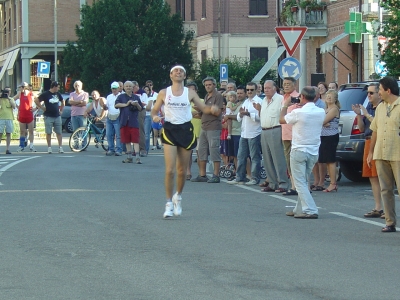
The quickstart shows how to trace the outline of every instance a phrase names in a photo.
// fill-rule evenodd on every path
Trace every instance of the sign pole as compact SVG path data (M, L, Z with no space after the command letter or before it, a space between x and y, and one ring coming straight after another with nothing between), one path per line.
M57 54L57 42L58 44L57 37L57 27L58 29L57 22L57 0L54 0L54 71L55 76L54 81L58 81L58 74L57 63L58 59Z

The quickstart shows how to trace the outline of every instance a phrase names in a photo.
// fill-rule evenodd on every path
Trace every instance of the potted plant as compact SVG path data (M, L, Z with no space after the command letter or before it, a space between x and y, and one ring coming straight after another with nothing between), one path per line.
M322 2L318 2L315 0L301 0L299 4L301 8L305 9L306 12L315 11L321 11L326 9L326 3L321 1Z
M298 4L296 0L289 0L284 3L285 4L282 10L280 17L282 23L289 25L294 25L297 23L296 22L293 17L293 13L297 12L298 10Z

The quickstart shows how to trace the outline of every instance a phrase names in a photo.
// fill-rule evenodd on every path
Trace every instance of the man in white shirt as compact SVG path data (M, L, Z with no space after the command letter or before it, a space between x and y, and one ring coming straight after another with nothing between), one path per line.
M289 195L297 195L296 190L287 190L288 185L287 166L284 154L282 139L282 129L279 120L283 98L284 97L276 92L276 86L275 82L271 80L267 80L264 84L265 97L262 101L261 106L256 106L260 111L260 115L262 131L261 136L261 145L266 173L269 184L261 190L265 192L284 192Z
M230 181L229 184L242 184L246 182L246 169L247 159L250 155L251 161L251 173L252 179L245 184L251 185L255 185L259 183L260 179L259 173L261 165L261 146L260 142L261 134L261 129L259 113L254 105L261 104L261 99L256 94L257 85L250 81L246 86L247 98L242 105L240 111L237 115L237 120L242 123L241 128L241 137L239 143L239 147L237 159L238 163L236 173L236 180Z
M320 142L320 133L325 116L325 110L314 105L315 91L313 87L304 87L300 96L300 104L302 107L287 114L287 110L291 103L290 96L284 100L280 116L280 124L292 124L292 141L290 157L291 169L293 178L298 194L298 201L293 211L287 212L286 216L292 216L303 219L318 219L318 209L309 191L308 179L314 166L318 159L318 153Z
M119 94L119 86L118 82L113 82L111 85L112 94L108 95L106 100L108 112L107 116L106 125L106 132L109 149L106 155L111 156L115 154L115 156L122 156L122 147L120 139L120 133L119 116L120 110L114 107L115 101ZM116 140L116 144L114 144L114 136Z

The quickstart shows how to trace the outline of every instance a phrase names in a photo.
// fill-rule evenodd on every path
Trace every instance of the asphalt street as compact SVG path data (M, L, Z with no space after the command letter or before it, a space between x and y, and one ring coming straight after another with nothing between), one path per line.
M165 199L163 182L164 164L161 150L152 151L148 157L142 158L143 165L122 164L123 157L106 157L103 150L90 145L86 152L74 153L69 150L65 139L64 154L47 154L45 144L35 143L39 152L4 154L4 143L0 149L0 299L302 299L400 299L396 282L400 274L400 233L380 233L384 220L363 218L363 214L374 208L369 183L352 183L343 177L337 193L312 192L320 211L320 218L316 220L303 220L285 216L285 212L293 208L297 197L271 193L261 193L259 186L233 186L223 182L216 184L187 182L183 195L183 214L180 218L163 219ZM193 175L197 175L197 167L193 165Z

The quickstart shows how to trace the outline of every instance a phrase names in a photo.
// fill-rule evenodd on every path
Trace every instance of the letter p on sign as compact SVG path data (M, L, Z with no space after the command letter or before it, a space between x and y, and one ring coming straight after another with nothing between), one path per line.
M50 70L50 62L38 62L37 77L45 78L49 78Z
M220 67L220 82L222 81L226 81L227 83L228 79L228 65L226 64L221 64Z

